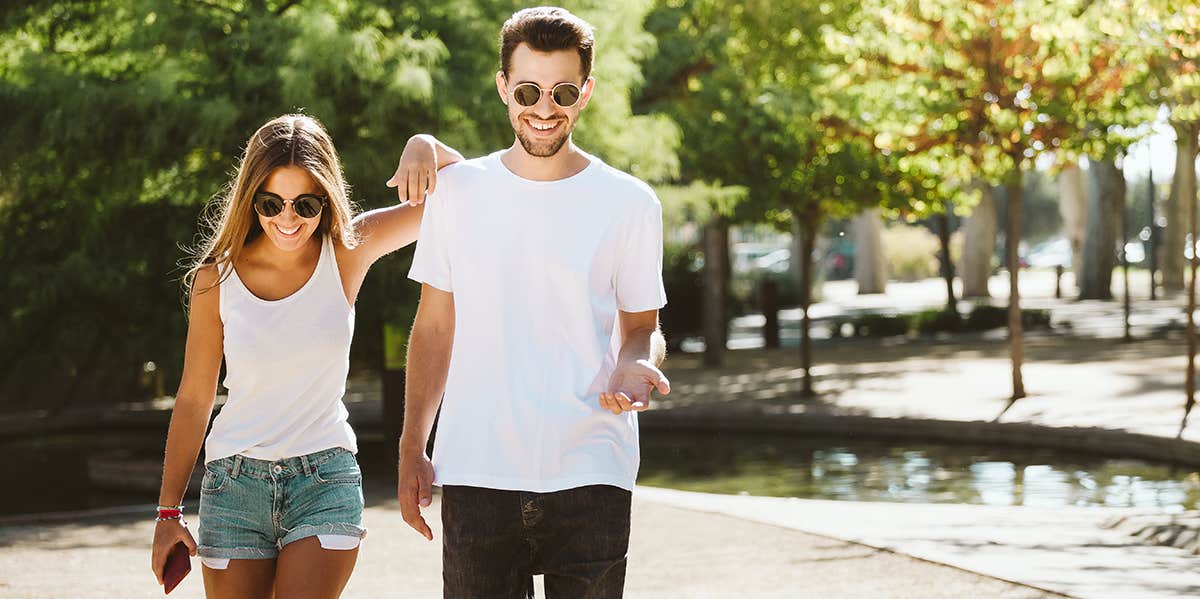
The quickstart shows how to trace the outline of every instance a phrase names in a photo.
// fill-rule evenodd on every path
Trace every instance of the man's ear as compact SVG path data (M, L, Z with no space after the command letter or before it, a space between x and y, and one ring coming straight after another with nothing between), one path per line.
M499 97L506 106L508 105L507 83L503 71L498 71L496 74L496 84Z
M593 93L596 81L594 77L589 76L585 81L581 92L581 96L579 106L581 110L586 107Z

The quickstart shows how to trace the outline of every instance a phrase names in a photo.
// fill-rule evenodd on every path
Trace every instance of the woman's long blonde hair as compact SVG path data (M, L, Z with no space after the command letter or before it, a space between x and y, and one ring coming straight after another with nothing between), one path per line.
M190 260L184 280L185 293L191 291L197 271L214 264L220 274L218 283L228 277L245 245L263 232L252 206L252 198L273 170L286 166L297 166L305 169L322 189L327 198L327 207L322 211L318 233L348 247L354 247L358 242L352 223L355 209L349 199L349 189L344 179L339 158L330 136L315 118L305 115L289 114L272 119L257 130L248 141L235 178L213 202L201 218L202 236Z

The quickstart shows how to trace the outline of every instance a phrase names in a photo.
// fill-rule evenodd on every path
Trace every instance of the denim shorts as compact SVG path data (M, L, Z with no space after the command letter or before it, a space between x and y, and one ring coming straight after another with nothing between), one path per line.
M338 447L272 462L236 455L207 462L201 487L198 554L205 558L244 559L275 558L288 543L312 536L320 536L324 547L326 536L354 537L360 539L367 534L362 522L364 504L361 472L355 456L344 448Z

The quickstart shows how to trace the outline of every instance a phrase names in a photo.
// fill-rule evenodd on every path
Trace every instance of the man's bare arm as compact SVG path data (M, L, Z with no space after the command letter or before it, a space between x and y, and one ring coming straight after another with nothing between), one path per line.
M669 382L659 368L665 358L665 341L659 327L657 309L643 312L619 312L619 323L622 342L616 369L610 378L608 390L600 396L600 405L616 414L625 411L642 411L648 408L651 393L655 388L664 395L670 392Z
M425 284L422 288L421 297L408 346L404 427L400 441L398 473L398 497L404 521L428 539L432 541L432 533L419 509L429 505L434 472L425 450L445 387L452 350L455 323L453 294Z

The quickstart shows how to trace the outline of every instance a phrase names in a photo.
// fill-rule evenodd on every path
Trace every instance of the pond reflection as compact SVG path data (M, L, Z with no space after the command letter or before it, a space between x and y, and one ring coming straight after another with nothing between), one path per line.
M724 434L692 434L649 432L643 434L640 484L705 492L846 500L1046 506L1097 506L1159 508L1169 512L1200 508L1200 477L1195 470L1133 460L1100 458L1034 449L848 440L844 438L798 438L776 435Z

